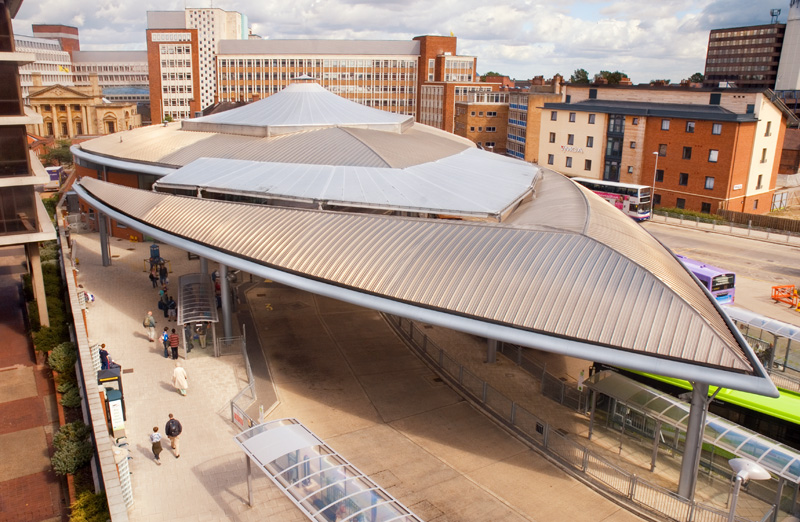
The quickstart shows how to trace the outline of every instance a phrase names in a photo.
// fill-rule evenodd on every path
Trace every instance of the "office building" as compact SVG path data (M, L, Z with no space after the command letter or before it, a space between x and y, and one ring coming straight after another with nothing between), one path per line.
M111 102L121 102L144 103L149 102L149 85L147 55L147 51L115 51L73 51L72 56L72 68L74 75L74 85L86 87L91 86L90 76L95 73L104 97Z
M710 32L704 78L704 86L713 87L728 84L741 88L774 88L782 52L786 24L773 24L723 29L715 29Z
M720 208L745 212L765 213L771 210L785 129L788 121L796 126L797 118L778 100L773 100L766 89L709 89L639 86L608 86L567 84L564 103L545 103L541 119L539 162L567 175L655 186L654 206L683 208L711 213Z
M469 94L467 101L456 101L455 106L455 124L454 133L475 142L480 148L502 154L506 154L506 146L507 128L509 120L509 94L501 92L482 92Z
M18 52L33 54L36 60L19 66L19 74L23 99L26 104L30 89L33 84L32 75L37 72L41 75L42 85L58 85L74 86L70 54L63 50L58 40L28 36L18 35L15 38L15 47Z
M153 121L159 121L164 118L181 119L189 117L216 102L217 94L216 56L219 42L223 40L246 40L248 36L246 17L239 12L230 12L215 8L188 8L183 11L151 11L147 13L147 57L150 85L151 107Z

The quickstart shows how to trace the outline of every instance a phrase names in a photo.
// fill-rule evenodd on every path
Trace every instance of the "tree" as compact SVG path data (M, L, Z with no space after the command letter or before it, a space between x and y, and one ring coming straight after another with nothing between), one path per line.
M488 77L499 77L506 76L502 74L494 71L490 71L480 76L482 82Z
M601 69L600 73L596 74L594 78L596 82L600 78L607 80L608 84L620 84L622 78L628 78L627 74L617 71L612 72L608 71L602 71Z
M693 74L688 78L689 83L690 82L695 83L702 83L704 80L704 76L701 72L697 72Z
M587 70L580 68L582 69L576 69L569 79L569 83L585 84L589 84L589 76Z
M70 140L59 140L54 147L46 147L45 152L41 157L45 164L50 165L59 165L70 166L73 162L73 157L70 148L71 144Z
M168 114L164 117L163 121L166 122L172 122L174 121L172 116Z

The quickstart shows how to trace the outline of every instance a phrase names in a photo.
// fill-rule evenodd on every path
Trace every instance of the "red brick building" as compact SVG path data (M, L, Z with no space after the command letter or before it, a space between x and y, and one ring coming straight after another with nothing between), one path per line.
M194 113L201 110L200 91L199 50L197 29L148 29L146 33L147 45L147 56L150 86L151 122L158 123L168 116L175 120L192 117Z

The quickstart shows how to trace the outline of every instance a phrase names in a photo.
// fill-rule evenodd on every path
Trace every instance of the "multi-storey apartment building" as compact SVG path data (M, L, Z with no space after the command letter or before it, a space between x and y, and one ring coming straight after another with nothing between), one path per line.
M481 148L503 154L506 152L506 142L509 107L508 98L510 94L501 92L481 92L469 94L466 101L456 101L455 106L455 126L454 133L475 142Z
M150 84L151 108L153 121L159 121L167 116L176 119L186 118L216 102L217 93L216 57L220 40L247 39L247 19L242 13L225 11L217 8L188 8L183 11L152 11L147 13L147 56Z
M528 86L526 90L509 92L509 110L506 154L530 162L539 163L539 143L542 108L545 103L562 101L562 82L563 78L559 75L555 75L549 82L540 81Z
M545 103L542 116L539 143L540 162L568 175L655 186L654 205L712 212L717 208L760 213L771 209L785 128L788 121L797 124L797 118L765 89L698 89L667 87L609 86L568 84L565 90L565 103Z
M0 246L23 245L25 249L28 270L31 276L41 324L45 327L49 325L39 253L39 242L56 239L55 230L36 191L36 186L46 184L50 180L38 159L29 151L25 125L41 123L41 118L24 105L21 92L19 67L36 61L36 54L16 50L11 19L16 15L22 0L0 2L0 79L0 137L0 227Z
M53 85L57 84L68 86L74 85L73 80L71 59L69 53L63 50L58 40L19 35L15 37L15 47L17 51L35 55L35 60L19 67L19 74L24 102L27 103L30 88L33 84L32 73L40 73L44 85Z

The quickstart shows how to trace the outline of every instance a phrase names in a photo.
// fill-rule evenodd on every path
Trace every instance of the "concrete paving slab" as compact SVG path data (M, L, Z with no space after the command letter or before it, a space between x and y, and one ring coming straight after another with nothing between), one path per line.
M31 366L16 365L18 366L0 369L0 396L4 402L8 402L38 395L36 381L34 371L36 370Z
M0 435L0 461L2 465L0 469L0 482L18 478L37 473L48 472L50 468L50 456L47 449L48 448L45 431L42 427L29 428Z
M436 382L437 376L427 368L423 367L415 369L401 369L395 372L386 372L360 376L360 381L372 403L378 411L383 422L389 423L448 405L462 401L461 397L450 388L441 382ZM398 401L396 397L403 397L403 401Z

